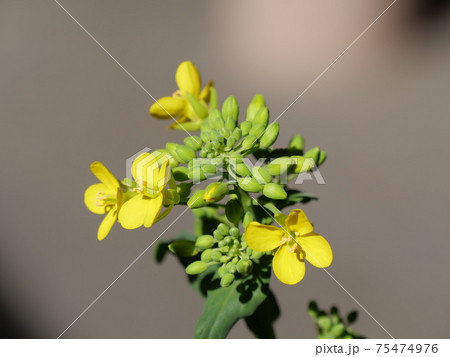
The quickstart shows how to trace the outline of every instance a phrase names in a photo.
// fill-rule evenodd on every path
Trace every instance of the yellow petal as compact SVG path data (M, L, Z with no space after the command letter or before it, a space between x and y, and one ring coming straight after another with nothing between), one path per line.
M304 235L313 232L313 227L303 211L300 209L295 209L290 212L285 222L287 228L289 232L293 231L297 232L301 235Z
M113 207L104 218L101 223L98 229L97 236L98 240L103 240L109 233L117 218L117 207Z
M161 191L166 185L170 177L170 169L168 165L169 165L169 159L164 159L164 161L161 165L159 169L159 172L154 186L156 190Z
M132 170L132 175L136 182L140 185L153 190L153 184L155 177L158 177L159 169L157 162L157 157L149 153L143 153L136 158L133 162L131 170Z
M256 222L250 222L247 226L245 232L245 239L247 243L250 248L256 251L263 252L272 250L280 246L282 237L285 232L280 228L268 225L264 225L260 223Z
M108 187L110 191L116 192L116 191L119 186L119 182L118 181L110 171L101 163L96 161L96 162L91 163L90 168L93 174L103 183Z
M178 86L183 93L187 91L195 97L197 98L199 96L201 83L200 75L195 65L190 61L185 61L180 64L177 69L175 77Z
M305 252L308 262L317 267L321 268L325 268L331 265L333 259L333 255L332 250L329 244L325 238L315 233L310 233L310 234L297 238L297 241Z
M173 117L179 117L184 113L186 105L186 100L182 98L178 98L172 97L166 96L168 97L163 97L159 99L154 103L151 106L149 111L151 115L159 119L165 119Z
M204 101L207 103L209 102L210 92L210 88L214 85L213 82L214 81L210 81L202 90L199 96L199 99Z
M88 209L92 212L96 214L105 214L105 206L98 205L98 194L101 192L110 192L109 187L102 183L99 183L92 185L86 189L84 196L84 202Z
M144 220L146 216L147 210L147 201L142 194L138 194L124 203L121 208L118 215L119 222L123 228L128 229L136 229L144 224Z
M305 263L300 258L298 252L290 253L286 244L283 244L277 251L273 259L273 269L275 274L280 281L286 284L292 285L297 283L301 281L305 274Z
M155 198L146 200L146 214L144 220L144 226L147 228L151 227L153 224L161 209L163 201L163 196L164 195L160 194Z

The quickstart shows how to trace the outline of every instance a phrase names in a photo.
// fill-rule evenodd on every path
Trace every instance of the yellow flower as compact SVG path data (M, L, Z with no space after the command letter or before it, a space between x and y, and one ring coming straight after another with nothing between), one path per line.
M106 214L98 229L97 236L98 240L102 240L107 236L118 217L118 213L123 202L123 195L118 181L108 169L101 162L93 162L90 166L92 173L102 182L90 186L85 192L84 197L84 201L88 209L95 214Z
M249 247L256 251L263 252L273 250L277 248L273 260L273 269L275 274L280 281L286 284L295 284L301 281L305 274L305 259L314 266L321 268L326 268L332 263L333 255L330 245L323 237L313 232L313 226L308 219L303 211L299 209L291 210L289 215L278 214L275 216L276 220L282 227L278 227L252 222L247 225L245 232L245 238Z
M165 187L170 178L169 158L165 155L156 152L152 154L148 153L142 154L135 159L132 165L132 175L137 184L136 195L124 203L119 213L119 221L124 229L134 229L143 225L148 228L169 213L173 206L173 202L164 202ZM170 204L169 208L160 214L163 203Z
M169 126L171 129L185 130L199 130L200 126L208 114L207 103L208 105L212 82L208 83L202 91L201 89L201 80L200 75L195 65L190 61L185 61L178 66L175 77L179 89L173 93L173 95L160 98L150 107L150 114L159 119L164 119L173 118L178 120Z

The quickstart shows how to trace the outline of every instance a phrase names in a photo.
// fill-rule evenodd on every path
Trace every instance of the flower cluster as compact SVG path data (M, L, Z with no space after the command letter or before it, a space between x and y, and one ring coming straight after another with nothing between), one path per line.
M210 81L202 90L199 72L191 61L180 63L175 78L179 88L173 95L161 98L150 107L150 114L159 119L173 118L175 122L169 128L190 131L200 130L198 135L188 135L182 144L170 142L162 149L149 153L142 154L135 159L131 169L132 179L117 180L100 162L94 162L91 166L92 173L102 182L90 186L85 193L85 204L95 214L106 214L98 230L98 240L104 240L116 220L124 229L135 229L142 226L147 228L167 216L175 205L187 205L191 210L215 209L223 220L212 233L201 232L195 241L179 240L173 242L168 246L173 253L185 257L197 257L186 268L186 272L191 275L201 274L211 267L220 279L222 287L230 286L237 278L249 275L256 264L262 264L262 256L274 254L272 265L276 276L285 284L294 284L302 280L305 272L305 260L317 267L326 267L331 264L333 256L330 246L323 237L313 232L313 227L301 209L294 209L287 217L281 213L281 209L303 201L304 197L300 191L289 189L287 184L300 174L312 171L326 160L326 152L316 147L306 151L303 137L298 134L292 138L287 148L274 148L280 129L278 121L270 122L269 110L264 97L260 94L255 95L247 107L244 120L239 122L240 110L236 97L227 97L219 109L217 91ZM262 164L252 165L248 158L264 159ZM206 187L197 184L210 180ZM274 222L280 226L269 225Z

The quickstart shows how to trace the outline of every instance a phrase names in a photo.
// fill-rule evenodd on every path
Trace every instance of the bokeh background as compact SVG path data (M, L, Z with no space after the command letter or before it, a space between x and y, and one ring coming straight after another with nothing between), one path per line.
M450 289L448 267L450 247L449 222L450 41L449 2L433 0L400 0L281 117L280 147L285 145L294 133L305 135L308 147L319 146L330 154L321 172L327 184L305 183L303 189L318 195L321 199L304 207L319 232L331 242L336 258L329 272L396 338L449 338ZM116 226L106 240L98 242L95 234L101 218L88 212L83 203L84 189L96 181L88 167L94 159L103 162L119 177L125 177L125 160L145 147L158 149L168 141L183 141L184 133L165 130L169 122L152 119L147 112L152 101L53 0L0 0L0 97L1 119L0 143L1 173L0 325L2 337L56 338L169 224L164 220L150 229L126 231ZM214 78L221 101L233 93L244 108L255 93L264 93L274 119L392 2L388 0L218 1L60 0L61 3L156 99L175 91L174 72L179 62L189 59L196 63L205 81ZM152 248L64 334L64 338L190 338L202 308L202 299L189 289L183 270L172 256L161 265L154 263ZM314 338L315 331L306 311L309 299L316 299L324 308L336 303L343 312L358 308L361 317L354 329L370 338L389 337L325 272L309 267L305 279L296 286L284 286L273 277L272 285L284 313L274 327L281 338ZM168 240L180 230L191 228L192 218L188 212L161 237ZM236 324L229 337L251 338L243 323Z

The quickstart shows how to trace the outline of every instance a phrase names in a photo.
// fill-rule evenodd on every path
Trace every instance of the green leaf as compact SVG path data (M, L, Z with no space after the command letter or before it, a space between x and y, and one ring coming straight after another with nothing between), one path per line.
M277 320L280 315L280 310L276 299L274 295L269 289L267 297L256 310L254 314L245 318L246 323L248 328L252 331L257 338L264 338L269 339L276 338L275 333L273 327L273 323Z
M223 288L218 284L220 280L217 275L212 280L208 289L206 301L203 312L196 326L195 333L195 338L225 338L232 327L240 318L251 316L266 298L268 293L268 286L270 277L271 261L271 257L266 256L261 259L261 264L255 265L253 272L247 276L236 279L229 287Z

